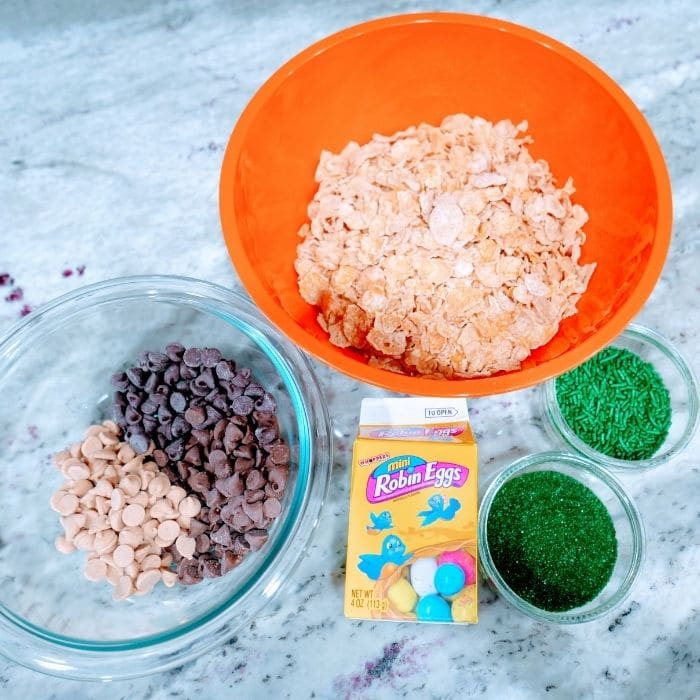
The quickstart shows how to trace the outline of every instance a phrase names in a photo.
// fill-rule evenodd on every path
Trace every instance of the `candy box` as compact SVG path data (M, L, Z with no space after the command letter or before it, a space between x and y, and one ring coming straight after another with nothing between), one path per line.
M403 621L476 623L478 598L476 580L477 536L477 447L470 427L466 400L439 398L384 398L362 400L359 431L353 450L344 611L348 618Z

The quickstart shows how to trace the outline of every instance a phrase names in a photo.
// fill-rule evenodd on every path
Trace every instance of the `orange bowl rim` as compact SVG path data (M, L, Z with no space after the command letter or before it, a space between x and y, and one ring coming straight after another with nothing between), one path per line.
M661 149L646 119L631 99L613 79L586 57L555 39L530 28L497 18L454 12L426 12L395 15L371 20L347 27L314 43L294 56L275 71L255 93L237 120L224 153L219 184L219 207L223 236L233 264L245 288L268 319L299 346L329 366L355 379L397 392L431 396L487 396L526 388L546 381L580 364L615 339L640 310L652 292L661 273L670 243L672 224L672 204L670 179ZM288 76L323 52L352 38L383 29L422 23L461 24L506 32L534 42L568 60L591 77L610 94L633 124L647 151L656 185L658 213L656 230L648 263L638 283L628 298L590 337L556 357L533 367L490 377L445 380L400 374L374 367L342 354L340 349L316 337L297 324L275 301L255 273L255 266L248 256L238 229L232 196L236 167L250 125L269 98Z

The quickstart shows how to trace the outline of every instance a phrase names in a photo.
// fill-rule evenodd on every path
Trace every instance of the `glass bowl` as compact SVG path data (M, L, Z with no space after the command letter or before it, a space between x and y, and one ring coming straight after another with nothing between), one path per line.
M478 519L479 556L483 573L505 600L520 611L539 621L562 624L582 623L601 617L616 608L626 599L639 576L644 556L645 546L644 530L638 510L622 486L609 472L590 461L581 457L561 452L546 452L521 458L497 475L488 488L481 501ZM583 606L564 612L550 612L534 606L517 595L502 578L492 559L488 543L488 518L494 498L504 484L516 477L526 473L545 470L554 471L573 477L593 491L607 508L614 524L618 546L618 555L610 580L596 598Z
M11 329L0 341L0 636L0 652L19 663L42 672L78 679L113 679L133 677L173 667L200 655L251 622L293 571L315 527L329 482L333 446L330 422L316 378L305 356L267 323L248 300L230 290L201 281L179 277L155 276L118 279L85 287L43 306ZM227 575L189 587L177 585L169 589L160 584L151 594L113 603L110 584L90 582L83 577L84 553L59 554L53 546L60 529L57 514L50 509L48 500L63 478L51 464L50 455L81 438L88 425L110 416L111 374L133 364L142 349L161 349L172 340L188 345L215 346L240 366L252 367L254 376L277 400L280 429L291 449L291 468L281 514L270 529L269 542Z
M581 440L573 431L561 413L556 395L556 380L551 380L541 387L541 402L545 429L556 442L610 469L619 470L642 470L656 467L667 462L680 453L689 443L697 429L700 416L698 384L687 362L670 341L651 329L633 323L610 346L631 351L652 364L661 376L670 394L671 406L671 426L667 438L654 456L644 460L627 460L614 458L596 450Z

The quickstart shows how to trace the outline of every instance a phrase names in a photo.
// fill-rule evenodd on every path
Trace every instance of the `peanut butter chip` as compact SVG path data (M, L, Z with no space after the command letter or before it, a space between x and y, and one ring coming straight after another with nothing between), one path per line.
M180 555L189 560L194 554L196 547L196 542L194 538L185 535L181 535L176 539L175 546Z
M133 503L125 507L122 514L122 521L128 526L138 526L142 524L145 518L145 510L142 505Z
M107 570L107 566L104 561L97 559L90 559L86 564L84 572L87 579L93 581L99 581L106 577Z
M112 555L113 560L116 565L123 568L132 563L134 559L134 551L131 546L122 544L115 549Z

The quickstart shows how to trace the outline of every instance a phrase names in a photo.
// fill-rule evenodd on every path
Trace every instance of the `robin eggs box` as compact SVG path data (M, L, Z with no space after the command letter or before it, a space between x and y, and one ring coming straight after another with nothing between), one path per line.
M476 623L478 598L476 580L477 536L477 447L470 427L466 399L388 398L363 400L358 434L353 451L345 597L345 616L353 618L407 621Z

